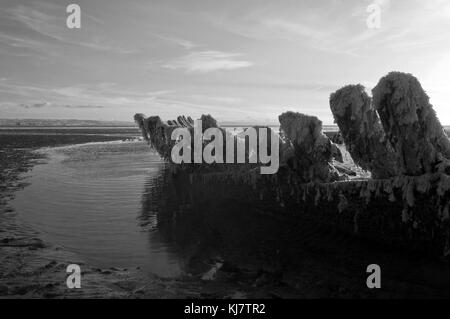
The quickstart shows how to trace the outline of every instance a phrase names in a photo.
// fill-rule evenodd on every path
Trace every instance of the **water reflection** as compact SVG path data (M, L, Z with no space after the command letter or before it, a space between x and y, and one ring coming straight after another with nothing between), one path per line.
M240 277L232 282L246 282L252 287L267 274L276 282L284 276L298 280L314 282L317 278L329 282L339 281L352 284L354 289L366 292L365 275L366 266L376 261L383 266L384 281L394 285L398 282L419 282L425 286L447 289L449 285L448 276L449 270L447 266L407 251L400 251L392 247L365 240L306 219L293 210L281 212L268 201L259 199L257 192L250 187L220 180L205 182L191 178L185 173L174 174L166 168L160 171L157 178L152 177L144 192L140 220L142 227L153 227L157 225L158 232L149 232L150 242L161 241L172 247L176 247L176 251L183 264L183 271L192 274L201 274L207 271L215 261L219 260Z
M157 176L150 176L145 185L142 198L142 211L138 218L140 226L149 233L149 242L161 242L179 256L183 268L183 272L191 274L199 274L207 270L211 262L219 256L219 246L206 220L201 212L202 202L194 205L185 176L174 175L168 167L163 166Z
M209 186L202 183L192 182L188 174L179 172L175 174L166 167L159 172L157 177L151 176L146 184L142 200L142 211L139 217L140 226L149 231L149 242L162 241L174 248L183 262L185 272L197 274L203 272L216 260L225 260L231 265L247 268L258 268L273 271L281 268L283 264L289 263L294 266L292 257L296 254L287 243L292 235L299 233L295 223L290 223L274 218L268 211L268 206L263 210L262 203L248 196L248 191L247 187L229 189L227 184L216 183Z

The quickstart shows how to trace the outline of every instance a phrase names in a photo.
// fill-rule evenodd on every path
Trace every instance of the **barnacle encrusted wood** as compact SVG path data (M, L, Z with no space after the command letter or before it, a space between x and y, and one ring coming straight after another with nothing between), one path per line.
M294 150L294 155L290 160L293 168L299 175L304 182L328 182L337 180L339 175L336 171L330 164L332 157L332 142L322 131L322 122L316 117L293 112L285 112L279 116L280 130L286 142L290 144Z
M175 121L171 121L170 124L163 122L159 116L152 116L147 118L142 114L135 114L134 119L141 131L144 139L149 142L150 146L156 150L160 156L166 160L171 160L171 150L176 141L171 140L172 131L180 125Z
M339 127L347 149L356 163L364 169L371 172L373 178L386 178L398 175L395 155L390 145L385 142L385 135L376 111L372 106L370 98L362 85L348 85L331 94L330 99L330 106L336 123Z
M380 80L378 84L373 90L374 105L380 116L383 127L388 139L396 153L400 173L408 175L419 175L437 171L441 163L446 162L450 157L450 142L441 125L430 103L429 98L416 78L410 74L398 72L391 72Z

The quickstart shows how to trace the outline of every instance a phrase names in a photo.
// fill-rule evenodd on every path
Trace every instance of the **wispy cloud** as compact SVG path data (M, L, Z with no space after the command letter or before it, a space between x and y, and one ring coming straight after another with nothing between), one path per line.
M42 103L26 104L21 104L18 106L25 108L40 108L48 106L52 105L51 104L47 102Z
M258 41L265 41L269 43L273 41L290 42L302 47L306 47L332 54L343 54L353 56L366 56L382 48L397 52L415 49L426 49L431 45L438 45L443 41L448 41L448 28L443 28L443 25L450 25L450 4L448 0L412 1L367 0L363 1L350 1L344 5L341 1L332 1L308 7L299 4L296 10L288 11L289 4L285 10L279 10L280 6L270 5L264 10L256 10L243 15L225 15L220 19L213 15L208 17L210 23L221 29L243 37ZM368 17L367 6L374 3L378 4L381 9L381 29L367 29L366 22Z
M17 106L28 109L31 108L36 108L53 107L64 108L83 109L95 109L102 108L105 106L91 105L66 105L56 104L48 102L44 102L42 103L24 104L20 104Z
M42 41L36 40L26 36L17 36L0 32L0 53L1 53L17 57L29 57L43 59L43 58L54 57L57 55L52 46L48 43Z
M309 25L278 18L268 18L260 21L262 25L270 29L280 31L278 36L282 37L283 34L287 36L294 35L302 37L306 37L314 40L318 40L322 39L327 38L331 35L331 32L325 32L313 26L309 26Z
M95 109L104 108L104 106L98 105L65 105L62 107L68 108L85 109Z
M161 66L165 68L175 70L180 69L190 73L206 73L223 70L232 70L249 67L253 65L252 62L241 59L242 55L237 53L229 53L217 51L200 51L196 52L192 52L182 57L173 60Z
M52 88L39 86L31 86L18 83L11 83L6 80L0 82L0 91L3 96L22 100L22 103L16 103L17 106L24 108L33 109L47 107L59 107L84 109L109 107L113 106L128 107L138 105L147 105L153 102L157 99L172 92L168 90L152 91L143 91L131 90L119 87L113 83L103 83L92 85L84 85ZM35 102L36 100L41 101L48 101L46 102Z
M262 28L269 30L273 37L286 40L293 42L303 41L315 49L328 52L346 54L351 55L355 55L353 48L346 48L340 45L338 36L340 29L327 28L325 31L322 28L285 19L275 18L267 18L260 21Z
M198 94L191 94L184 97L186 98L194 100L198 102L200 101L204 102L205 101L209 101L217 103L231 104L235 104L242 103L243 99L239 97L223 96L214 96Z
M213 24L217 27L233 34L260 42L261 41L268 43L275 41L289 42L312 48L317 50L340 54L355 55L353 48L345 47L345 42L342 36L345 31L345 23L339 23L341 13L337 11L339 7L334 4L314 9L306 9L306 11L296 9L291 12L279 14L269 9L252 12L243 16L235 16L229 15L217 20L217 17L209 17L209 22Z
M100 36L90 36L86 37L85 35L76 38L67 36L64 29L65 23L65 15L60 12L65 12L63 6L58 6L50 7L55 14L44 13L32 6L18 5L14 7L5 9L1 17L18 22L41 37L32 37L24 36L25 35L10 37L3 36L3 40L8 40L12 46L19 46L27 48L39 49L44 52L43 47L47 47L51 44L62 44L76 46L98 51L110 52L118 54L128 54L137 52L136 49L127 48L120 45L116 45ZM87 17L97 23L97 20L88 15L82 17ZM44 50L48 52L51 50Z
M194 48L199 46L199 45L189 40L184 39L165 35L154 33L156 32L149 32L147 33L157 38L166 42L174 45L179 46L185 49L190 50Z

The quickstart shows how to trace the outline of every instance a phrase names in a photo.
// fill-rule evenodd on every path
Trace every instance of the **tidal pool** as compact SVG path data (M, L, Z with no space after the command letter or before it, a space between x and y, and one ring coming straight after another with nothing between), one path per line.
M176 248L160 236L157 221L157 202L152 206L145 192L159 193L154 184L165 165L157 155L151 152L147 144L140 142L109 142L105 143L94 143L46 149L48 160L45 164L37 165L27 177L28 186L18 192L12 203L21 221L39 232L43 239L76 253L90 264L99 267L138 267L162 277L173 277L181 274L183 266ZM142 200L146 200L144 213Z

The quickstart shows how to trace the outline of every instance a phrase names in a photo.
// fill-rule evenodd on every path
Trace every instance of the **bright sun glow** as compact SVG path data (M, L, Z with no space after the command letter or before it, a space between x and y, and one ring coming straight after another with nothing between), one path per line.
M440 120L443 125L450 125L450 109L448 106L450 99L450 55L437 62L434 68L432 68L425 80L423 86L427 92Z

